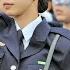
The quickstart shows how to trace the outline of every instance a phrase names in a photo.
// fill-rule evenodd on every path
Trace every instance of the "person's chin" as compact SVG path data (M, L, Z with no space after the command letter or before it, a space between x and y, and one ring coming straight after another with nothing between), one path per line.
M5 14L9 15L7 16L12 16L16 15L14 12L10 11L5 11Z
M56 19L59 21L64 21L64 17L60 16L56 16Z

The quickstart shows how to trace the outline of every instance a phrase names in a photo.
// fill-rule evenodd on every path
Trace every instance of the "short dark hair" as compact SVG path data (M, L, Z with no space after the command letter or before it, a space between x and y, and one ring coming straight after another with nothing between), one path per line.
M38 0L38 12L41 13L47 10L48 6L48 0Z

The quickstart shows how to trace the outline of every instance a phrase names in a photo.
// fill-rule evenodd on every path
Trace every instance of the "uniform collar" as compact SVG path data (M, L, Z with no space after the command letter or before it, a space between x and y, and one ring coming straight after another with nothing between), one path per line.
M23 57L22 55L21 59L26 57L34 55L41 51L45 46L45 45L47 41L46 40L50 31L50 27L47 23L45 19L43 19L41 23L38 25L37 26L33 33L32 38L31 36L30 42L27 48L23 53Z
M65 37L70 40L70 30L60 27L61 28L57 27L52 27L50 31L54 33L60 34L60 35Z
M27 41L30 40L32 36L34 31L38 24L40 24L42 20L41 16L40 16L38 17L34 20L35 21L30 22L27 26L22 29L23 35L24 35L24 39ZM18 30L21 29L17 23L18 22L15 22L16 26L17 31Z
M53 20L51 12L50 14L47 10L42 13L39 13L43 18L44 16L47 21L48 22L52 22Z

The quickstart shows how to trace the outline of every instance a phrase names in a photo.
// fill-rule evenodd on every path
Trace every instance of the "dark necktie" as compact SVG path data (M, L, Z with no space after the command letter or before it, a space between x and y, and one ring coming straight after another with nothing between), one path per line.
M17 34L18 32L18 35L19 44L20 56L20 60L23 55L24 50L24 46L23 41L24 37L21 30L18 30Z
M22 31L20 30L18 30L17 34L18 32L18 35L19 43L23 42L24 37Z

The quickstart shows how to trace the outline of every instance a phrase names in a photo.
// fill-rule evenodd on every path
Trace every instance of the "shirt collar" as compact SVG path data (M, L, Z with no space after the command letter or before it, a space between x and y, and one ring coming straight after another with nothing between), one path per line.
M32 36L34 31L38 24L40 24L42 20L41 16L38 16L40 17L36 17L38 18L36 19L30 23L25 27L22 29L22 32L24 36L24 38L26 41L30 40ZM17 31L20 29L21 29L15 20L15 23Z
M52 14L46 10L47 11L42 12L44 13L39 13L39 15L41 15L42 17L46 17L44 18L48 21L46 22L52 22L53 21Z

